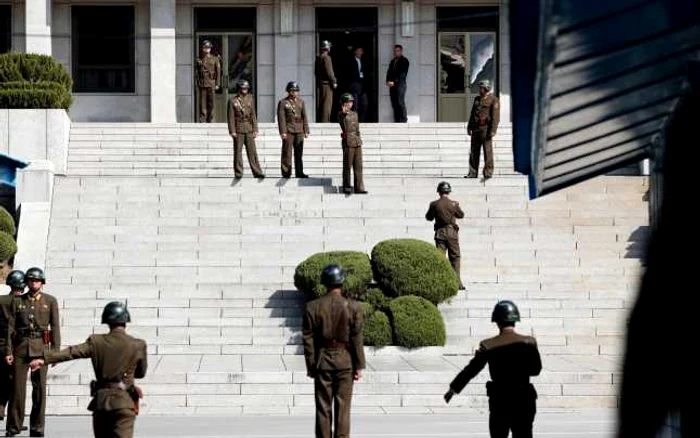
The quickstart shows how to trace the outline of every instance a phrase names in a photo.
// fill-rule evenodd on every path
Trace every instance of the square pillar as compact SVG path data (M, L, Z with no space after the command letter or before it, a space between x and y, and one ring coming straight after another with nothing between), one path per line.
M151 92L150 101L151 123L177 123L177 100L176 77L177 66L176 59L176 0L150 0L150 84Z
M275 120L276 122L276 101L286 95L285 88L288 81L297 81L300 87L300 94L307 104L307 108L310 112L315 106L312 99L310 101L307 95L313 92L313 78L299 77L299 37L296 31L298 27L298 16L299 6L295 0L276 0L275 5L274 60L274 70ZM311 113L308 120L314 120Z
M25 24L26 38L25 49L26 53L30 53L48 55L52 55L51 31L52 0L26 0L25 7Z

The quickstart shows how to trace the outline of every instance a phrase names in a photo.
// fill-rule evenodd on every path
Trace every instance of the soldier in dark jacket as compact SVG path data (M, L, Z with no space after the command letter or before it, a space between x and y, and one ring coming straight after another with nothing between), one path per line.
M254 98L249 94L250 85L247 80L240 80L237 85L238 93L230 98L228 109L228 126L229 132L234 142L234 167L235 177L238 179L242 178L243 173L242 152L243 145L245 144L246 152L251 170L255 178L261 179L265 177L260 166L256 149L255 139L258 133L257 119L256 115Z
M468 124L468 133L471 137L471 144L469 172L466 178L477 178L481 149L483 146L484 152L485 165L483 171L483 175L485 179L492 178L494 169L493 148L492 141L496 134L500 119L500 107L498 98L491 93L491 83L486 80L479 83L480 91L480 95L476 97Z
M211 123L214 118L214 101L215 91L220 88L221 80L221 65L219 57L211 54L212 43L205 39L202 45L202 56L196 61L197 86L199 90L200 108L199 123Z
M350 423L351 401L354 381L360 380L365 364L364 348L363 344L362 311L359 304L343 297L342 287L347 276L338 265L329 265L322 270L321 281L328 291L326 295L307 304L303 320L303 338L307 375L315 380L316 425L314 434L318 438L348 438L350 434ZM330 429L335 425L334 434ZM335 406L335 422L333 416Z
M13 270L8 275L6 279L6 285L10 287L10 292L8 295L0 296L0 347L5 348L7 339L11 309L13 300L24 294L26 286L24 279L25 273L19 270ZM4 419L6 406L10 399L12 394L13 378L12 368L4 360L0 366L0 420Z
M403 46L397 44L394 47L394 56L389 65L386 76L386 83L390 90L390 97L394 115L394 119L396 123L407 123L407 113L405 99L407 84L407 78L409 67L409 62L407 58L403 56Z
M359 122L357 113L351 110L354 99L351 93L345 93L341 98L341 103L342 107L338 116L338 120L342 131L341 136L342 140L343 158L343 192L347 194L351 193L353 189L350 184L350 177L351 167L354 174L354 192L360 194L365 194L368 192L364 189L363 176L362 151L362 141L360 135Z
M102 323L109 325L110 333L90 336L85 343L58 351L47 351L42 358L35 359L30 363L32 370L36 370L46 365L77 359L91 358L96 380L91 382L91 394L93 398L87 408L93 412L93 430L96 438L131 438L133 434L135 418L138 413L139 400L142 396L140 389L134 385L134 380L145 377L147 369L147 347L146 342L128 335L125 330L126 324L130 322L130 316L126 306L118 302L111 302L105 306L102 315Z
M512 301L500 301L494 308L491 320L498 324L500 332L498 336L482 341L472 360L457 376L451 383L448 391L444 397L447 403L457 394L488 364L491 380L487 384L487 394L489 398L490 419L489 424L491 438L507 438L511 430L513 438L532 438L532 431L536 408L537 393L534 387L529 381L530 377L539 375L543 367L535 338L521 335L515 332L515 323L520 321L520 313Z
M465 289L461 279L461 255L459 239L459 226L456 219L464 218L465 215L458 202L451 200L449 196L452 190L451 185L447 182L443 181L438 184L437 191L441 199L431 202L425 217L429 221L435 221L434 227L435 233L434 237L436 246L444 254L446 251L449 260L459 280L460 290Z
M292 167L292 151L293 149L295 174L296 178L308 178L308 175L304 174L303 169L303 151L304 139L308 137L309 133L309 127L306 109L304 101L299 96L299 87L297 83L292 81L287 84L286 89L288 96L279 101L277 109L278 126L280 135L282 139L281 172L283 178L290 178Z
M317 114L317 118L320 123L329 123L333 102L333 92L337 87L337 80L333 68L332 60L329 54L331 48L331 44L328 40L321 43L321 53L317 57L315 67L318 97Z
M8 412L8 419L6 429L6 436L14 436L18 434L24 421L25 411L27 373L32 359L41 357L47 349L59 349L61 341L60 322L57 299L42 290L45 283L44 273L40 268L32 267L25 273L25 282L28 287L28 292L12 301L5 348L6 363L13 366L14 383L12 396ZM45 420L47 367L43 366L31 376L32 387L32 408L30 416L30 436L43 437Z

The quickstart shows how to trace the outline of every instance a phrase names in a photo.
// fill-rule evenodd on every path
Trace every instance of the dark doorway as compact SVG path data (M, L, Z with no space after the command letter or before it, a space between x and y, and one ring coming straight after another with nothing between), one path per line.
M321 41L328 40L332 43L331 55L335 74L338 80L338 87L335 91L331 121L337 123L337 114L340 109L339 99L342 94L349 91L350 81L349 72L351 68L355 68L353 50L358 47L365 49L362 59L364 73L363 92L366 97L365 123L376 123L378 119L378 85L379 81L377 40L378 28L378 9L371 7L345 8L327 7L329 8L316 8L317 52Z
M0 5L0 53L6 53L11 51L11 35L12 37L11 23L12 5Z

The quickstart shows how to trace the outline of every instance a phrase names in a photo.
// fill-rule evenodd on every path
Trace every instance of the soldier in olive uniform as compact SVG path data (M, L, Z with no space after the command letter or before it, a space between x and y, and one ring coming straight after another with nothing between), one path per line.
M321 53L317 57L315 67L318 96L317 117L320 123L329 123L333 102L333 90L337 88L337 80L334 73L332 61L329 52L332 44L328 41L321 42Z
M520 321L520 314L515 304L510 301L499 301L494 309L491 320L499 326L499 336L482 341L472 360L457 376L451 383L449 389L444 398L447 404L456 393L458 394L488 363L491 380L486 384L490 412L489 429L492 438L507 438L511 430L513 438L531 438L536 408L537 393L534 387L529 381L530 377L539 375L542 367L540 356L535 338L521 335L515 332L515 323Z
M202 45L202 56L197 59L196 67L197 73L197 86L199 90L200 113L199 118L199 123L211 123L214 118L214 103L215 91L220 88L221 80L221 65L219 57L211 54L212 43L205 39Z
M47 351L42 358L35 359L30 363L32 370L41 369L45 365L78 359L87 358L91 359L96 378L91 384L91 394L93 398L87 409L93 412L93 429L95 438L129 438L133 436L136 415L138 415L139 400L142 396L141 390L135 385L135 379L145 378L147 368L147 345L145 341L131 336L125 332L126 324L131 322L129 313L125 305L119 302L111 302L104 307L101 322L109 326L110 333L90 336L85 343L58 351Z
M42 356L46 349L59 349L61 340L58 304L56 298L43 292L42 288L45 283L45 276L40 268L32 267L25 273L25 282L28 287L28 292L12 302L5 349L6 363L13 366L14 383L13 392L9 407L6 436L13 436L19 433L24 420L27 374L31 360ZM44 437L44 421L46 402L46 389L47 367L43 366L31 376L32 387L32 408L30 416L30 436Z
M366 194L363 181L362 142L360 135L359 122L357 113L352 110L354 99L351 93L344 93L341 98L342 107L338 116L338 120L342 131L341 136L342 140L343 160L343 192L347 194L351 193L353 189L350 184L351 167L354 175L354 192L360 194Z
M354 381L360 380L365 364L363 340L362 313L359 304L343 297L342 287L346 279L346 275L338 265L329 265L324 268L321 275L321 281L328 291L326 295L307 304L303 320L303 333L304 351L308 376L315 380L315 394L316 416L315 437L320 438L346 438L350 436L350 421L351 401ZM334 425L334 434L330 429Z
M228 109L228 128L234 142L234 167L235 177L238 179L242 178L243 173L242 150L244 143L246 148L246 152L251 170L255 178L261 179L265 177L260 167L257 154L255 140L258 134L258 130L254 99L249 93L250 85L247 80L242 80L238 82L238 93L230 98Z
M495 137L500 119L500 111L499 100L490 92L491 88L490 82L485 80L479 83L480 91L480 95L476 97L468 124L468 133L471 137L471 148L469 164L469 174L464 178L477 178L481 149L483 146L484 152L485 165L483 171L483 175L486 180L493 176L494 167L493 148L492 139Z
M6 279L6 285L10 287L10 293L7 295L0 296L0 346L4 349L6 345L7 334L8 329L12 302L15 298L20 297L25 291L26 285L24 279L25 273L19 270L13 270L8 275ZM0 420L4 420L6 406L11 397L11 393L13 382L13 376L11 367L4 361L0 365Z
M434 221L435 239L436 247L444 253L447 252L449 260L459 280L460 290L465 289L461 279L461 255L459 239L459 226L456 219L461 219L465 216L464 211L460 208L459 203L450 199L449 195L452 191L451 186L448 182L443 181L438 184L437 191L440 197L439 199L430 203L429 208L425 216L428 221Z
M278 126L280 135L282 139L281 170L282 178L291 178L292 162L292 149L294 156L295 177L299 178L308 178L308 175L304 174L303 169L303 151L304 139L308 137L309 133L309 127L305 104L303 100L299 97L299 87L297 83L292 81L287 84L286 89L288 96L279 101L277 109Z

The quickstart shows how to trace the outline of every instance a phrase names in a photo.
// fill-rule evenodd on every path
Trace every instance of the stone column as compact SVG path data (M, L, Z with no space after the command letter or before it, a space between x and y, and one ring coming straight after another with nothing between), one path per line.
M151 123L177 123L177 108L176 73L177 69L176 56L176 0L150 0L150 51L151 55L150 62L150 86L151 92L150 101Z
M309 81L299 77L298 67L299 63L298 36L297 32L298 26L299 4L294 0L276 0L275 6L274 41L274 92L277 100L286 95L285 90L286 84L290 81L297 81L301 89L300 94L307 102L307 106L310 111L313 107L313 98L309 101L308 93L313 93L313 81ZM276 122L276 105L275 107L275 118ZM316 120L311 118L309 113L309 120Z
M501 112L501 125L511 125L512 121L511 112L511 68L510 53L509 6L509 0L503 0L499 8L499 35L500 43L498 47L499 52L498 56L500 61L499 66L498 80L499 96Z
M51 31L52 0L26 0L25 7L25 20L26 42L25 49L26 53L30 53L48 55L52 55Z
M403 0L395 0L395 41L387 47L381 48L390 52L389 63L393 55L393 44L399 44L403 46L404 55L409 61L409 71L407 81L406 103L408 123L417 123L421 121L420 95L423 80L428 80L422 73L420 65L421 48L420 41L420 31L417 23L420 12L420 5L418 0L407 1ZM384 78L388 64L380 74L380 84L384 84ZM388 120L393 121L393 110L390 103ZM388 88L384 86L388 95Z

